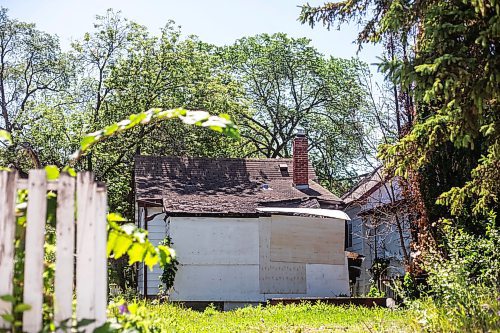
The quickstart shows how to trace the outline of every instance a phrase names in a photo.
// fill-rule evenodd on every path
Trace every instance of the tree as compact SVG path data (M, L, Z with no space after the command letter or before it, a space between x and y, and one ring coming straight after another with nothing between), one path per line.
M103 123L102 118L107 118L103 109L104 103L111 94L113 89L106 82L115 63L127 52L131 39L138 36L144 37L145 29L121 17L120 13L116 13L112 9L108 9L105 15L97 15L93 33L86 33L81 41L76 42L72 44L74 50L73 57L79 73L78 79L75 85L82 93L74 95L79 97L79 105L82 111L90 111L89 118L90 131L97 129L99 125ZM87 155L87 164L86 169L90 171L94 170L93 161L93 154Z
M355 59L349 60L326 58L310 45L310 41L304 38L294 39L283 34L263 35L240 39L233 45L220 50L235 79L243 85L247 104L250 108L250 112L237 115L242 129L242 136L250 148L249 155L269 157L290 157L292 140L298 127L304 127L310 139L310 148L312 159L321 180L333 190L339 185L336 179L350 177L357 174L351 163L360 153L359 147L355 144L363 134L362 120L366 105L366 92L360 81L360 73L366 70L366 66Z
M66 59L60 51L57 37L47 34L36 29L34 25L25 23L9 18L7 14L7 9L1 7L0 12L0 105L1 109L0 128L10 133L13 142L8 151L3 152L7 163L21 169L24 162L32 166L40 167L40 159L36 150L36 145L27 138L22 136L25 130L34 121L38 121L40 114L32 112L41 103L51 103L51 98L66 89L70 73L68 69ZM28 159L22 159L23 152L28 154Z
M381 67L386 73L389 79L408 91L414 101L407 111L415 113L410 132L395 144L381 146L381 155L389 169L408 180L408 191L416 208L420 213L420 218L415 227L419 235L418 243L422 249L432 247L442 242L443 232L441 220L445 219L457 226L473 233L484 235L489 227L494 226L498 208L500 169L499 95L500 71L498 52L499 44L498 34L500 13L494 3L489 1L469 2L455 0L446 2L426 1L415 2L399 1L387 3L352 1L326 4L320 7L302 6L301 21L311 23L322 22L328 25L338 22L353 21L360 22L370 16L358 38L359 42L379 42L392 36L398 36L404 46L410 46L415 52L404 58L385 59Z
M238 100L240 93L239 86L232 81L226 73L219 71L220 59L210 52L214 47L193 38L181 39L181 33L171 22L165 26L160 37L149 36L146 30L130 39L126 55L118 59L110 68L109 76L104 83L110 92L107 99L102 103L100 116L96 124L101 127L119 120L131 112L137 112L155 106L171 107L180 106L192 109L215 110L220 113L232 115L243 110ZM108 141L93 152L94 165L97 177L110 185L110 204L115 210L132 217L133 199L131 189L133 161L136 154L208 156L236 156L240 153L235 142L232 138L214 136L205 128L191 129L179 122L151 124L129 132L127 136Z

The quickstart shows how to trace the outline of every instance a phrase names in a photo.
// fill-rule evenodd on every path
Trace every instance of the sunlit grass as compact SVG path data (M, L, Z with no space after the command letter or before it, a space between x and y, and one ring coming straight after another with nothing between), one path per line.
M405 310L394 310L382 308L369 308L352 306L335 306L318 303L314 304L288 305L250 307L224 312L209 307L203 312L187 309L177 305L163 304L141 303L131 316L135 317L152 332L414 332L415 317L412 312Z

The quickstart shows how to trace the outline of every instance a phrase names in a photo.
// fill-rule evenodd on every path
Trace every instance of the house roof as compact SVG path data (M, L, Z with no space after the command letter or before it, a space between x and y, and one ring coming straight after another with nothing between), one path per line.
M299 190L292 186L293 164L291 159L216 159L208 158L137 156L135 160L135 183L136 199L143 201L161 201L168 214L259 214L257 207L268 206L320 208L320 203L339 204L343 201L318 184L313 167L309 164L309 189ZM287 170L280 169L280 165L287 165Z
M383 183L383 167L378 167L372 172L362 179L352 188L346 193L341 197L347 206L348 205L357 202L361 202L367 198L371 194L379 188Z

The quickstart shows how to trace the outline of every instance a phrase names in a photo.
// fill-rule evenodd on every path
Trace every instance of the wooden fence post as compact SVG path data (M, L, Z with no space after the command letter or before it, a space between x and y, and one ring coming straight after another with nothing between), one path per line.
M106 255L107 233L107 199L106 188L103 186L98 186L97 190L96 215L96 238L95 247L96 251L95 264L95 277L96 281L95 292L95 314L96 326L98 327L104 324L106 320L108 286L107 279L107 259Z
M93 269L95 266L95 249L94 245L96 236L95 233L95 205L94 203L95 199L96 185L93 181L93 174L89 172L86 172L77 174L77 252L76 283L77 305L76 312L77 320L88 319L93 319L94 315L95 305L93 295L95 288L95 276ZM86 331L92 331L96 326L92 324L86 327Z
M31 306L30 310L23 312L23 331L30 333L38 333L42 328L43 281L45 228L47 208L47 183L45 170L30 170L28 182L28 196L25 255L23 302Z
M106 210L107 205L105 188L99 188L93 179L93 174L88 172L78 174L77 183L77 203L78 207L77 216L77 272L76 277L77 291L77 320L86 319L95 319L94 323L85 327L86 332L91 332L94 328L103 324L106 320L107 292L107 269L106 246L107 237L106 224Z
M59 327L62 321L72 318L73 285L74 277L75 217L75 178L67 174L63 173L60 177L57 187L57 206L56 243L57 247L56 256L55 285L55 311L54 315L56 327Z
M13 295L14 291L13 281L14 275L14 251L16 224L16 201L18 189L28 189L28 197L26 218L25 255L23 295L23 302L31 306L30 310L23 312L23 331L29 333L39 333L42 329L44 250L47 209L47 191L57 191L56 236L55 300L54 317L57 330L62 332L61 323L69 319L65 326L70 327L73 316L73 281L76 276L76 291L77 303L76 316L77 320L88 319L95 322L82 328L86 332L91 332L106 322L107 297L107 260L106 256L107 226L106 218L107 210L107 195L105 185L94 182L94 175L89 172L79 173L76 180L63 172L57 182L48 182L45 170L30 170L28 181L22 179L18 181L16 172L0 171L0 295ZM0 300L0 314L12 314L12 303ZM0 329L10 329L10 323L0 317ZM76 229L77 238L75 247L75 193L77 202ZM76 274L74 270L75 260L75 251L77 256L76 261Z
M16 223L15 218L16 191L17 173L15 172L0 171L0 269L0 296L5 295L13 295L14 258L14 248ZM0 300L0 314L12 312L12 303ZM0 328L8 329L11 325L6 321L4 321L0 316Z

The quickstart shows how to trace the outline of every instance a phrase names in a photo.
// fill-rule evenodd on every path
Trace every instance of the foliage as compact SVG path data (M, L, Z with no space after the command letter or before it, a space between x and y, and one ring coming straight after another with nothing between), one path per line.
M179 263L177 259L174 254L171 260L168 264L164 265L162 275L161 273L160 280L161 284L160 289L167 293L173 288L176 274L177 272ZM168 234L164 240L160 242L160 245L165 246L171 248L173 244L170 236Z
M187 124L207 127L211 129L234 137L238 137L238 130L227 115L213 116L204 111L190 111L182 109L167 110L159 109L153 109L132 115L127 119L115 124L110 125L103 129L84 136L80 143L80 147L72 156L75 163L98 143L123 132L154 121L177 118ZM110 213L107 217L107 256L118 259L126 253L129 259L129 266L137 262L142 262L151 269L158 263L163 267L175 260L175 252L166 245L153 246L147 238L147 231L138 228L133 224L119 224L126 221L120 214ZM26 225L26 211L28 195L27 190L19 190L16 205L16 262L14 275L15 295L1 295L13 303L13 313L2 314L3 318L13 323L14 327L19 327L22 313L27 307L21 302L24 271L24 237ZM44 270L44 293L45 297L43 319L50 331L53 324L53 297L55 250L55 244L56 202L57 194L51 191L47 195L47 215ZM57 180L60 174L59 170L56 166L50 165L45 167L46 176L49 181ZM11 144L11 139L5 130L0 133L7 144ZM62 170L75 177L76 173L71 166L66 166Z
M384 308L374 308L338 306L334 306L321 303L311 304L266 306L248 307L226 312L217 310L214 306L209 307L203 312L195 311L168 303L162 304L155 304L143 302L127 304L128 311L123 307L124 303L110 304L111 321L115 327L122 329L135 330L139 332L271 332L313 332L317 331L378 332L411 331L416 324L413 312L405 310L392 310Z
M447 234L448 258L443 258L437 253L427 258L426 266L429 276L427 280L431 291L428 297L413 303L416 308L420 310L421 322L428 331L439 332L488 332L500 330L500 255L498 251L500 247L500 233L498 229L489 229L485 237L480 237L469 234L459 229L448 229Z
M413 102L406 105L407 111L412 114L410 123L397 142L380 146L380 156L390 174L403 177L408 185L405 193L414 205L418 218L413 224L417 242L413 250L419 256L422 270L427 271L430 296L417 304L424 328L430 331L494 331L499 329L499 285L498 228L496 220L499 208L500 180L500 111L498 102L500 95L500 64L498 55L500 30L500 10L496 1L402 1L384 2L355 0L330 3L318 7L302 6L301 22L322 22L326 25L354 21L364 25L357 43L373 42L378 43L399 39L403 54L383 59L380 67L395 86L409 94Z
M368 269L369 273L370 271L372 284L368 295L371 295L371 297L383 297L383 292L379 290L381 287L381 278L388 273L387 271L389 267L390 261L389 259L381 258L375 258L372 262L372 266Z
M0 123L0 128L10 133L20 130L29 124L25 117L32 102L35 98L45 99L50 97L52 93L60 89L67 79L68 69L66 65L65 58L61 56L57 37L37 30L34 24L29 24L10 19L7 15L7 9L0 7L0 76L2 80L0 87L1 112ZM14 140L15 145L23 143Z
M355 162L363 153L360 143L363 139L364 131L363 124L367 103L367 91L360 78L367 70L366 65L355 59L326 58L315 49L307 38L292 38L282 33L272 35L264 34L240 39L233 45L220 50L229 68L231 75L244 87L245 99L250 109L249 113L238 113L236 118L240 125L245 144L249 147L249 156L271 157L290 157L292 153L292 140L298 127L304 128L309 138L311 157L319 177L326 186L333 189L341 183L337 179L351 177L356 174Z
M435 1L398 1L387 3L372 1L364 2L356 0L328 3L320 7L302 6L301 21L313 24L319 20L327 25L349 21L364 23L364 27L358 37L358 42L382 42L388 39L400 39L406 53L402 56L383 59L380 68L387 74L387 79L410 94L414 102L407 105L413 116L411 126L404 137L396 143L383 145L380 150L380 156L384 160L386 169L409 180L409 191L420 217L415 226L418 244L424 251L445 241L444 229L439 221L444 218L451 218L456 225L478 235L484 235L489 226L493 225L497 214L500 178L499 115L500 70L498 53L500 24L500 11L494 1L467 2L456 0L443 2Z
M372 284L368 293L366 296L369 297L385 297L385 293L383 291L379 290L377 286L374 284Z

